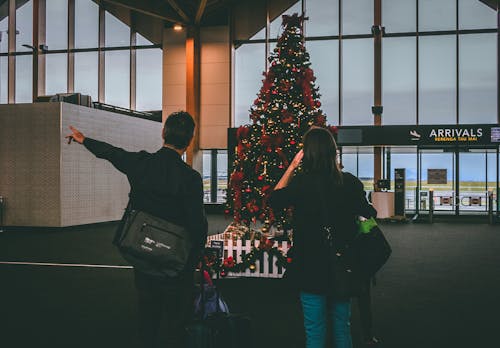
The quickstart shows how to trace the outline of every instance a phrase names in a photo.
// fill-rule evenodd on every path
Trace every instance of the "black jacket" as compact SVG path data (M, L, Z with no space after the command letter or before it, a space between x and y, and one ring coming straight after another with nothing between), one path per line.
M271 193L269 203L274 210L293 206L293 236L294 250L293 254L294 282L301 291L323 294L331 294L334 285L329 277L328 254L322 227L327 226L334 226L334 241L337 247L342 247L354 238L357 232L356 220L357 216L371 217L376 215L376 211L367 201L361 181L350 173L344 172L342 184L335 184L328 178L320 174L300 173L293 178L287 187Z
M141 210L171 222L185 227L191 235L193 242L193 248L189 268L194 268L194 262L205 245L207 233L207 220L205 214L203 200L203 185L201 175L185 163L177 152L164 146L155 153L149 153L145 151L135 152L129 152L106 143L89 138L85 138L83 145L97 157L105 159L112 163L118 170L127 175L131 187L130 202L133 209ZM149 273L153 275L158 275L153 268Z

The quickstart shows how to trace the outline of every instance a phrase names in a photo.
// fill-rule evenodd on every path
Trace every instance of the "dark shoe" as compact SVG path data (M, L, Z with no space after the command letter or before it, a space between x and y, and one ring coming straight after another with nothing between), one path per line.
M365 348L366 347L379 347L380 345L380 340L378 338L374 337L364 341Z

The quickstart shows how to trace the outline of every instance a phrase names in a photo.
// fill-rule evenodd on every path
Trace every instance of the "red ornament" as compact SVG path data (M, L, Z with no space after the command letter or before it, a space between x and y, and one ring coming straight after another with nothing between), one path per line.
M224 213L227 215L231 214L230 213L230 211L231 210L228 209L224 210Z
M296 143L296 141L295 140L291 140L290 143L291 145L295 145Z
M223 263L224 267L229 269L233 268L236 264L234 258L231 256L227 257L229 258L224 259Z
M245 191L247 193L251 193L252 192L251 188L246 188Z
M316 107L320 107L322 105L320 101L318 99L315 103Z
M225 270L221 270L220 275L222 277L226 277L227 275L226 271Z
M281 164L277 167L280 169L284 169L284 168L283 164Z
M286 259L287 263L290 263L288 264L292 263L293 259L290 257L289 257Z
M261 181L265 178L261 175L259 175L257 179L260 181Z

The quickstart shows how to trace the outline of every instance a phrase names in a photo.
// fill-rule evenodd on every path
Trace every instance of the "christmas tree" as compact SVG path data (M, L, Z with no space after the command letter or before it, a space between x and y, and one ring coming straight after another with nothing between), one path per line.
M265 223L261 231L266 232L272 224L285 231L290 228L290 210L272 211L267 205L267 197L284 173L290 162L302 146L301 141L304 134L312 126L326 127L326 117L321 109L319 89L315 84L315 78L305 46L303 31L304 15L283 16L282 33L273 52L268 59L270 64L268 71L264 73L263 84L250 110L251 124L240 127L237 131L237 145L233 167L228 188L226 214L232 214L235 222L248 225L252 222L259 221Z

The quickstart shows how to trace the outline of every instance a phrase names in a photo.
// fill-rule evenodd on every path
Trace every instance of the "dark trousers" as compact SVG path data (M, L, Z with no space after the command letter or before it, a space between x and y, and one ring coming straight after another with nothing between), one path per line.
M144 348L184 348L185 331L185 327L191 318L193 303L193 284L192 280L186 279L178 280L166 279L148 275L135 270L135 284L138 292L139 322L139 334Z

